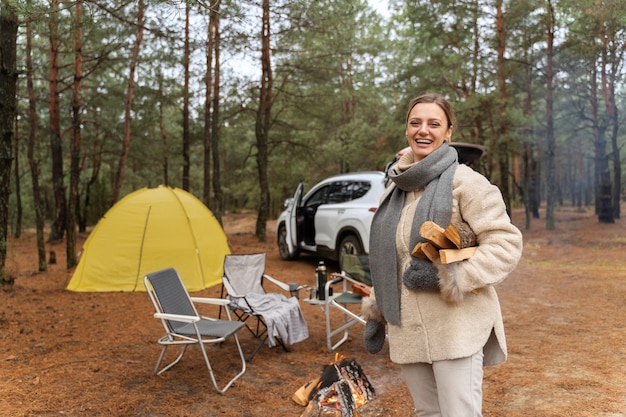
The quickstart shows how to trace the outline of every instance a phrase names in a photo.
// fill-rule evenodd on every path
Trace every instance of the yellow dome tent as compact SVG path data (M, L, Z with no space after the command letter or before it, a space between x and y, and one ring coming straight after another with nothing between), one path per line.
M142 188L126 196L111 208L96 225L85 242L79 262L67 287L68 290L87 292L124 291L144 291L143 278L146 273L173 266L180 274L188 291L198 291L221 283L224 258L230 251L225 233L211 211L199 200L191 194L181 189L160 186L156 188Z

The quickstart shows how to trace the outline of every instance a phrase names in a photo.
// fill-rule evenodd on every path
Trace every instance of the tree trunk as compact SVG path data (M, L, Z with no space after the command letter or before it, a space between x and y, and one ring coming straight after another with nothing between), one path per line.
M531 230L531 220L533 217L536 204L535 201L537 199L538 193L535 186L537 173L536 166L536 146L534 129L532 123L527 123L523 129L524 140L523 167L522 196L524 202L525 214L525 230ZM527 65L525 71L526 81L524 95L523 114L529 121L532 117L533 89L533 71L531 65ZM532 54L526 54L524 62L531 62Z
M85 186L84 195L84 201L82 206L82 210L77 212L78 222L78 230L82 233L86 232L87 224L87 218L88 210L90 206L90 198L91 186L97 181L99 176L99 172L102 162L102 149L93 152L91 158L92 162L92 166L91 175Z
M27 88L29 100L29 133L27 153L31 175L31 179L33 194L33 201L35 217L37 250L38 258L38 270L42 272L47 270L44 234L44 220L39 182L39 175L40 173L39 162L35 160L34 155L37 127L36 97L34 89L32 55L32 28L30 22L26 21L26 74Z
M574 192L573 205L581 210L583 206L584 177L585 173L584 168L584 156L583 152L577 151L574 156L573 160L574 159L576 163L574 169L574 185L575 189ZM582 149L582 144L575 149Z
M55 215L51 230L49 237L49 241L59 241L63 239L66 225L66 201L64 181L63 152L61 140L60 111L60 97L59 86L60 82L59 65L59 43L58 26L59 0L53 0L51 4L52 8L49 20L49 41L50 45L49 58L49 126L52 164L52 174L53 188L55 203Z
M170 186L169 177L169 168L168 145L167 136L165 127L164 122L164 107L163 103L164 99L163 94L164 89L163 86L163 77L161 72L159 70L159 93L158 91L159 99L159 130L161 138L162 154L163 182L165 186Z
M611 116L613 120L612 126L613 126L611 138L612 152L611 152L613 164L613 188L612 192L613 210L613 216L617 219L622 218L620 213L621 209L620 203L621 199L621 178L622 172L621 168L620 147L618 144L618 137L619 123L617 106L615 106L613 113Z
M597 158L599 178L597 209L598 218L600 223L614 223L614 207L612 202L614 190L611 181L609 166L609 158L606 152L606 131L608 126L603 123L600 127L600 120L596 117L595 122L599 130L596 156ZM598 25L600 32L598 35L602 46L600 67L601 69L601 90L608 120L612 123L615 109L614 94L614 76L607 76L608 68L612 67L609 61L609 55L608 36L606 28L606 22L602 13L598 13L599 18ZM598 10L602 10L602 0L596 0L596 6Z
M77 265L76 248L76 235L77 213L79 209L79 192L81 145L81 98L82 66L82 9L83 5L82 0L77 0L75 4L74 39L74 50L75 54L74 67L74 78L72 102L72 139L70 143L70 188L67 211L66 265L68 269Z
M554 54L553 50L554 42L554 12L551 0L548 0L547 5L546 30L546 36L547 52L546 57L547 61L546 78L546 138L547 168L546 179L547 185L546 190L547 194L546 213L546 230L555 230L554 208L557 189L556 191L555 140L553 110L553 81L554 77L553 62Z
M261 59L262 69L261 84L258 110L256 118L255 130L257 142L257 165L259 178L260 196L256 226L256 236L260 242L266 241L266 225L269 215L269 188L267 174L269 129L270 125L272 85L273 81L271 68L270 55L270 13L269 0L263 0L262 31L262 46Z
M13 143L14 149L13 153L14 169L13 168L15 182L15 186L16 210L15 227L13 235L16 239L21 236L23 212L23 208L21 196L20 166L19 161L19 127L17 113L14 118L14 139Z
M223 216L225 209L225 204L221 181L221 166L219 149L220 139L220 101L221 79L221 43L220 20L219 10L220 6L220 1L216 1L213 23L213 35L214 69L213 86L211 128L211 152L213 165L212 180L214 199L211 208L217 220L221 225Z
M509 172L509 157L510 151L507 119L507 94L505 60L506 47L504 14L502 8L502 0L497 0L496 5L497 48L497 67L498 89L498 117L499 121L498 126L499 154L500 187L505 204L508 212L511 213L511 198Z
M530 198L531 167L532 149L532 145L529 141L525 141L523 146L522 165L523 172L522 174L521 191L525 212L525 230L531 230L531 221Z
M595 165L594 177L595 193L595 213L601 223L613 223L611 200L611 190L608 160L606 153L606 142L605 137L606 125L601 122L599 114L599 107L597 93L597 72L594 68L591 72L590 93L591 119L593 126L594 159Z
M614 223L615 219L613 215L613 210L611 202L612 196L612 188L609 169L601 171L599 189L599 198L600 208L598 212L598 219L600 223ZM606 166L608 167L608 158L604 157L603 159L607 160Z
M131 115L132 106L135 83L135 72L141 43L143 38L144 26L144 13L145 11L144 0L139 0L138 4L137 19L137 33L130 59L130 63L128 83L125 102L124 135L123 144L114 185L111 205L114 205L119 199L123 182L125 168L130 146L131 136L131 124L132 120Z
M190 9L191 5L189 0L186 1L185 22L184 55L183 59L184 73L183 99L182 142L183 161L182 172L182 189L186 191L190 191L190 143L189 120L189 80L190 76L189 72L190 58L189 21L190 17Z
M204 126L203 139L203 191L202 198L203 202L207 208L211 209L211 144L212 140L211 123L211 101L213 77L212 78L213 64L214 34L214 21L216 18L216 14L213 8L217 6L211 5L209 12L209 23L207 29L206 52L206 71L204 80L205 86Z
M93 184L95 184L99 177L99 173L102 163L102 148L105 144L101 144L99 149L97 148L90 152L91 166L91 174L89 179L85 185L85 189L83 193L84 200L82 206L79 205L80 209L77 210L78 231L82 233L86 232L87 226L87 219L89 208L91 205L91 188ZM84 164L80 165L84 167Z
M8 275L5 270L8 230L8 214L10 191L10 178L11 174L14 119L16 114L17 98L16 94L18 74L16 66L17 54L17 40L18 22L17 13L11 1L3 0L0 4L0 287L9 286L13 284L14 277Z
M605 19L603 13L598 13L600 33L599 34L602 46L601 62L602 74L602 89L606 112L609 122L612 126L611 133L611 157L613 164L613 181L611 193L613 216L615 218L620 218L621 177L621 166L618 139L619 124L617 104L615 98L616 74L620 74L620 68L623 64L623 59L626 46L626 41L618 41L610 25ZM601 0L596 0L596 6L598 10L602 10L603 5Z
M598 178L596 196L596 213L600 223L614 223L613 209L611 201L612 197L612 189L608 159L606 151L605 128L598 125L597 115L596 113L595 125L596 135L595 146L596 178Z

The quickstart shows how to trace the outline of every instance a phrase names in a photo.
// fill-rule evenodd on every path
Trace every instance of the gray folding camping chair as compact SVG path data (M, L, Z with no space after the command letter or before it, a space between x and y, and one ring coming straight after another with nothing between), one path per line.
M189 345L199 345L215 389L222 394L239 378L246 372L246 361L236 333L243 328L244 324L238 321L232 321L229 313L228 320L220 320L199 314L194 303L200 303L224 306L228 305L228 300L211 298L190 297L176 269L168 268L148 274L144 277L144 284L156 311L154 317L160 319L166 334L157 341L163 347L154 370L154 375L159 375L179 363ZM232 337L238 351L241 367L237 374L222 388L218 386L205 344L222 344ZM160 370L159 369L167 348L171 345L181 346L181 351L177 358Z
M293 284L287 285L265 273L265 252L256 254L230 254L225 256L222 296L230 300L230 308L240 321L244 323L253 336L260 340L253 353L246 359L250 362L266 341L270 347L281 345L285 351L289 351L288 346L308 338L308 329L298 301L297 293L303 287ZM281 293L266 292L263 283L267 281L292 294L289 299Z
M340 262L341 272L332 274L324 287L325 296L322 302L325 311L327 347L332 352L349 339L349 332L351 327L358 323L365 325L366 322L361 315L360 308L362 301L362 297L368 295L372 285L370 276L369 261L369 255L357 255L343 254ZM339 312L339 318L333 318L333 312Z

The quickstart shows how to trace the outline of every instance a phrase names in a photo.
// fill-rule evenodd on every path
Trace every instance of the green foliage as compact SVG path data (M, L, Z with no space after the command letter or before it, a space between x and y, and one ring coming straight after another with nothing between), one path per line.
M404 117L408 100L425 91L440 91L454 103L458 119L454 140L488 145L491 151L476 167L497 182L501 159L510 161L509 170L517 176L523 147L530 144L536 147L539 164L545 131L545 2L537 0L504 1L506 46L504 69L506 96L501 98L498 81L495 2L450 0L428 1L390 0L391 16L385 19L375 13L366 0L282 0L272 3L272 38L273 100L268 173L271 192L271 213L276 216L301 179L311 186L327 176L347 171L381 170L404 145ZM131 48L137 29L134 3L86 3L83 49L85 59L82 98L82 169L79 193L89 224L94 224L108 208L123 142L124 112ZM132 114L131 142L122 196L144 186L182 185L182 116L184 3L148 2L145 33L140 52ZM592 130L588 119L591 92L592 81L601 77L598 59L602 52L598 16L604 16L608 36L606 48L614 66L618 109L624 109L623 29L626 25L626 6L619 0L605 0L599 9L594 1L561 1L556 4L559 26L556 60L557 80L555 107L558 161L564 188L587 174L593 158ZM257 209L259 196L254 127L259 88L260 12L257 4L246 0L223 1L220 12L222 78L220 104L219 156L225 203L228 210ZM32 194L25 141L33 128L36 136L35 159L39 167L48 221L52 217L48 100L49 5L35 1L19 8L20 21L33 26L34 93L37 101L37 121L30 121L25 80L19 82L19 162L26 225L33 225ZM191 191L200 198L203 189L206 46L208 11L197 2L192 10L191 103ZM67 166L73 72L72 5L68 3L56 16L63 31L59 38L63 143ZM25 25L20 26L18 65L25 69ZM600 119L606 121L604 103L600 96ZM506 135L500 134L502 125L507 127Z

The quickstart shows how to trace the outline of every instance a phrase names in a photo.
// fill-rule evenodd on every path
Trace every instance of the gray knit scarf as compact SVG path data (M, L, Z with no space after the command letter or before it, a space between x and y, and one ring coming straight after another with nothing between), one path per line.
M378 309L382 312L387 322L397 325L400 323L400 292L401 284L399 279L396 250L396 230L404 204L405 193L411 191L426 187L418 203L411 228L410 248L414 247L418 242L423 241L419 233L420 226L426 221L430 220L445 228L450 224L452 208L452 183L458 162L458 155L455 149L445 143L420 161L411 166L403 172L396 172L392 169L389 176L396 186L381 203L373 218L370 235L370 258L371 276L375 290Z

